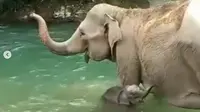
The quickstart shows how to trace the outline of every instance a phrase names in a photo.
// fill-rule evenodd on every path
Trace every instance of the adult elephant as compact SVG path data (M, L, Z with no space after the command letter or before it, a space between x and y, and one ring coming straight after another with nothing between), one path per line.
M180 2L166 4L155 8L141 9L127 9L107 4L100 4L96 5L89 11L84 19L69 40L62 42L55 42L49 35L45 21L42 17L34 13L30 13L30 17L36 19L39 25L39 30L40 36L44 44L54 53L65 56L74 55L80 53L85 53L87 63L89 58L98 61L108 59L116 63L121 83L124 86L138 85L142 82L145 87L152 85L155 85L154 93L164 95L170 104L178 107L200 109L200 63L199 59L200 55L200 40L198 36L200 31L199 24L200 19L199 14L199 8L200 4L199 0L192 0L192 2L184 0Z

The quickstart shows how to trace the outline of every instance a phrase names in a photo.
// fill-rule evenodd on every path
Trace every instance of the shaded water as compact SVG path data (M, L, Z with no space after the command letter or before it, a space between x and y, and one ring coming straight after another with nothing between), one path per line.
M0 96L0 112L91 112L101 112L102 108L99 102L100 97L106 89L117 83L116 69L115 64L107 61L97 62L92 61L88 64L85 63L82 54L74 56L65 57L56 55L49 52L46 48L41 42L38 37L37 26L32 24L22 25L21 23L20 25L0 26ZM195 112L191 110L181 109L167 106L164 102L160 101L152 100L151 98L141 107L143 107L141 111L146 112L167 112L171 111L176 112ZM58 41L62 41L66 39L71 35L76 27L77 26L71 23L70 24L54 25L50 25L50 32L54 39ZM9 59L4 59L2 54L6 50L10 50L12 53L12 57ZM111 108L111 107L103 110L109 110L108 112L116 111L121 112L119 108Z

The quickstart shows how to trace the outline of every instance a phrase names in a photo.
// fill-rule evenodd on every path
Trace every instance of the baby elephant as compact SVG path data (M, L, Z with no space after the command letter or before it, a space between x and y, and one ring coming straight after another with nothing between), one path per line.
M143 90L138 87L139 86L133 85L132 86L128 86L124 88L119 86L115 86L108 89L107 90L104 94L103 93L102 99L109 102L115 103L117 104L130 106L135 105L139 103L143 102L144 98L146 98L146 97L150 92L154 86L152 86L146 90Z

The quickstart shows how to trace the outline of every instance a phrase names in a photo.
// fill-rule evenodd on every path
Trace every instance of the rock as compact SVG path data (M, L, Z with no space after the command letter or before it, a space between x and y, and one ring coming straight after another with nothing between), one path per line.
M15 12L11 12L2 14L0 14L0 21L24 21L24 16L33 11L39 14L48 22L67 22L72 21L79 22L83 20L84 17L85 19L86 14L95 4L102 3L106 3L122 7L129 8L136 8L134 7L147 8L151 6L149 5L160 4L166 2L166 0L150 0L150 2L147 0L57 0L59 1L51 0L42 0L38 2L36 2L36 1L26 5L26 6Z
M150 4L148 0L104 0L103 2L118 6L127 8L132 7L130 8L138 7L143 8L147 8L151 5Z

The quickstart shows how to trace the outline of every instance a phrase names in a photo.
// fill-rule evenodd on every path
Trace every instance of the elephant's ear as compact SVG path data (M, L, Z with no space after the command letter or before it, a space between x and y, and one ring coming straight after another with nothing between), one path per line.
M108 41L111 48L111 54L113 59L114 55L114 47L117 42L121 40L122 40L122 35L121 30L119 24L119 22L115 19L109 15L107 14L105 14L106 23L105 24L106 29L108 36Z

